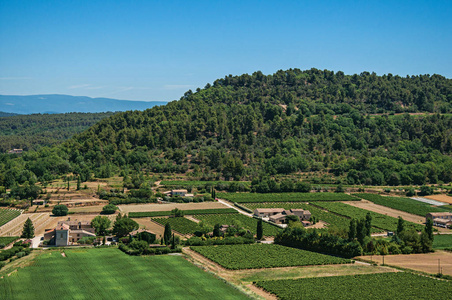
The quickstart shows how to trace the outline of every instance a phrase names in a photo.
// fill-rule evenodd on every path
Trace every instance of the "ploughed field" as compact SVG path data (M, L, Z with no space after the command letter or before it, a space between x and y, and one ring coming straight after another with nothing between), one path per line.
M282 280L260 281L256 283L256 285L284 300L309 299L397 299L403 300L424 299L435 299L442 300L448 298L452 292L452 283L448 281L442 281L427 277L403 272L386 273L346 276L339 276Z
M248 299L245 295L222 281L205 272L179 256L129 256L116 249L91 249L65 250L66 257L62 256L60 252L52 251L39 256L28 266L0 279L0 299L123 299Z
M315 265L338 264L351 263L351 260L299 249L292 248L274 244L247 244L243 245L232 245L210 246L194 246L190 248L195 251L226 268L235 270L242 269L272 268L277 267L287 267L298 266Z

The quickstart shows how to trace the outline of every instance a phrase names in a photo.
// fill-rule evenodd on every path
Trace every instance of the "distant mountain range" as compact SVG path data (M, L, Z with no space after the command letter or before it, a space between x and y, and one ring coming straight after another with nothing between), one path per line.
M34 95L26 96L4 95L0 95L0 111L9 113L22 114L47 113L62 113L75 112L92 113L112 111L144 110L155 106L167 104L167 101L136 101L120 100L105 98L93 98L81 96L59 95Z

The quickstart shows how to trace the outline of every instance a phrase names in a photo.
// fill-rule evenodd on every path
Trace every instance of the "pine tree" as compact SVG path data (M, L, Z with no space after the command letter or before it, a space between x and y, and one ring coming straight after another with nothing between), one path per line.
M21 237L24 238L29 239L34 237L34 226L30 218L28 218L25 223L23 229L23 231Z
M257 225L257 231L256 229L257 234L256 236L257 240L261 240L263 237L263 223L262 219L259 219Z

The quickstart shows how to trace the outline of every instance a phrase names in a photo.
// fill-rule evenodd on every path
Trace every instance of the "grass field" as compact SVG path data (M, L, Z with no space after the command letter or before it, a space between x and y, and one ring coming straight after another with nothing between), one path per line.
M408 198L402 197L388 197L375 194L357 193L359 194L354 194L355 196L372 202L376 204L388 207L409 213L425 217L426 214L432 212L447 212L450 210L439 207L434 207L428 204Z
M350 201L359 200L358 198L342 193L334 193L324 192L322 193L267 193L263 194L255 193L217 193L217 197L220 198L239 203L252 203L275 202L298 202L321 201Z
M216 214L233 213L237 213L236 209L230 208L222 208L220 209L205 209L187 210L183 210L184 215L206 214ZM129 217L133 218L154 217L163 216L167 216L171 215L171 211L149 211L147 212L129 212Z
M157 256L145 257L125 255L117 249L87 249L83 250L65 250L67 257L63 257L59 252L54 251L40 255L32 265L19 270L11 275L0 279L0 299L18 299L22 300L31 299L190 299L248 299L245 295L229 285L198 268L179 256Z
M452 235L435 235L434 237L433 248L435 249L439 249L452 248Z
M21 214L20 210L14 209L8 209L0 208L0 226L2 226L20 215Z
M237 213L235 214L224 214L202 215L195 215L194 217L199 220L204 222L212 226L216 224L225 225L237 225L238 227L242 227L250 231L251 233L256 234L258 220L254 218L250 217ZM277 234L282 229L278 227L264 222L263 225L263 232L264 236L273 236Z
M368 212L370 212L372 219L372 226L385 230L390 231L396 231L398 219L381 214L369 211L339 202L317 202L316 205L338 214L352 218L360 219L365 218ZM412 226L418 231L422 230L424 226L405 221L406 226Z
M303 266L310 265L340 264L351 263L350 260L312 252L283 246L275 244L251 244L247 245L233 245L211 246L204 246L190 247L195 251L226 268L235 270L240 269L273 268L278 267Z
M262 288L271 293L275 294L281 299L358 299L398 299L402 300L423 299L436 299L441 300L448 297L452 292L452 286L451 282L445 281L441 281L422 276L404 272L399 272L395 273L386 273L348 276L340 276L313 278L307 278L292 280L283 280L265 281L257 282L257 286Z

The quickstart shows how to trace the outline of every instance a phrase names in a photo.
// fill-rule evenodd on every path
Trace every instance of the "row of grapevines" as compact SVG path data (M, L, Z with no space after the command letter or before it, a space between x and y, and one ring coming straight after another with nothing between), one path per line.
M258 220L254 218L248 217L244 215L236 213L238 214L226 214L194 215L195 218L204 222L212 226L216 224L225 225L235 225L240 228L242 227L248 230L254 234L256 234L257 224ZM273 236L277 234L281 230L279 227L263 222L263 236Z
M341 193L337 193L323 192L321 193L266 193L262 194L258 193L217 193L217 197L225 199L233 202L242 203L251 203L274 202L296 202L319 201L348 201L359 200L359 199L347 194Z
M189 234L193 233L197 230L198 226L197 223L183 217L176 217L172 218L153 218L152 220L164 226L168 223L171 225L171 229L183 234Z
M240 269L271 268L278 267L335 264L351 263L350 260L303 250L283 246L275 244L248 244L246 245L232 245L210 246L202 246L192 247L190 248L226 268L235 270Z
M256 285L271 293L275 294L280 299L290 300L305 299L396 299L400 300L423 299L441 300L448 297L452 292L452 284L447 281L441 281L427 277L404 272L398 272L394 273L386 273L324 277L265 281L257 282Z
M368 200L376 204L384 206L402 211L421 216L425 216L427 214L431 212L447 212L450 210L439 207L435 207L425 203L408 198L400 197L390 197L373 194L363 193L353 194L360 198Z
M328 210L328 211L336 213L351 218L361 219L366 217L367 213L370 213L372 217L372 226L385 230L390 231L396 231L397 227L398 219L385 215L373 212L346 204L339 202L319 202L314 205L319 206ZM405 224L408 226L413 226L416 230L421 231L425 226L406 221Z

